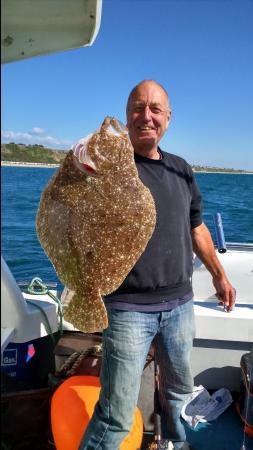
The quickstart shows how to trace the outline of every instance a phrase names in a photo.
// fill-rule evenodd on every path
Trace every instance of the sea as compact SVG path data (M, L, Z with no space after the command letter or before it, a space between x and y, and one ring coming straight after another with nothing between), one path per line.
M2 254L16 280L20 282L30 282L34 277L38 277L45 283L57 283L57 287L61 290L62 286L52 265L45 254L36 237L35 220L41 194L48 182L58 168L2 166L1 170L2 174L1 181L2 187L1 194L2 200L1 204L2 216ZM214 214L218 212L221 216L224 234L226 242L234 242L253 243L253 174L215 173L196 173L195 176L203 196L204 214L204 221L209 228L215 243L216 237L214 225Z

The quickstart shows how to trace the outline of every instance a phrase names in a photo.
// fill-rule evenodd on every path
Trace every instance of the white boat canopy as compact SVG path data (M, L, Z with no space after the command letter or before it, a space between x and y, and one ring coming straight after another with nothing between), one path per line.
M102 0L1 0L2 19L1 36L1 62L6 63L46 54L92 45L98 33L100 27L102 7Z

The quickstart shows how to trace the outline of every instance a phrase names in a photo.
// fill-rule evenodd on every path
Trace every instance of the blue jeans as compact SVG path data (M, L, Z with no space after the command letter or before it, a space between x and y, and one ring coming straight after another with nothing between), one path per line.
M190 353L195 332L193 301L190 301L170 311L153 313L128 312L112 309L108 310L109 325L103 334L103 357L100 377L102 386L99 400L95 407L94 413L79 446L79 450L118 450L122 441L131 428L134 412L138 399L142 372L151 343L155 337L155 353L160 371L160 403L163 411L162 418L163 439L170 439L174 444L175 449L180 449L186 439L184 427L180 419L180 414L183 403L188 395L193 391L193 381L189 366ZM153 391L148 394L153 396Z

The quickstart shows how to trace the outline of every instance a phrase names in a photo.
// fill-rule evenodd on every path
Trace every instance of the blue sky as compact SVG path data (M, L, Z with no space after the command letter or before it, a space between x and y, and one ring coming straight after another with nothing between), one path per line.
M129 91L142 79L154 79L163 84L169 93L172 109L172 120L168 131L161 143L163 150L183 156L190 163L253 170L253 37L253 1L246 0L103 0L101 30L92 46L34 58L5 65L2 69L2 142L41 143L51 148L68 149L75 141L97 129L106 115L113 115L125 123L125 106Z

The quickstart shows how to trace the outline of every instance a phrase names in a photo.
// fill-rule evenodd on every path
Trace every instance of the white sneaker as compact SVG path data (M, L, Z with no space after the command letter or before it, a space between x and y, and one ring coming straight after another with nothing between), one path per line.
M168 442L167 440L167 443L166 447L163 447L167 449L165 450L175 450L175 448L172 442L170 441ZM191 448L189 444L190 443L185 442L181 448L179 449L182 450L191 450ZM153 450L154 447L155 449L155 443L152 443L150 447L149 445L149 450Z
M180 450L191 450L190 444L187 442L185 442L181 448L180 446ZM172 447L169 447L169 449L170 450L170 449L175 450L174 446L172 444Z

